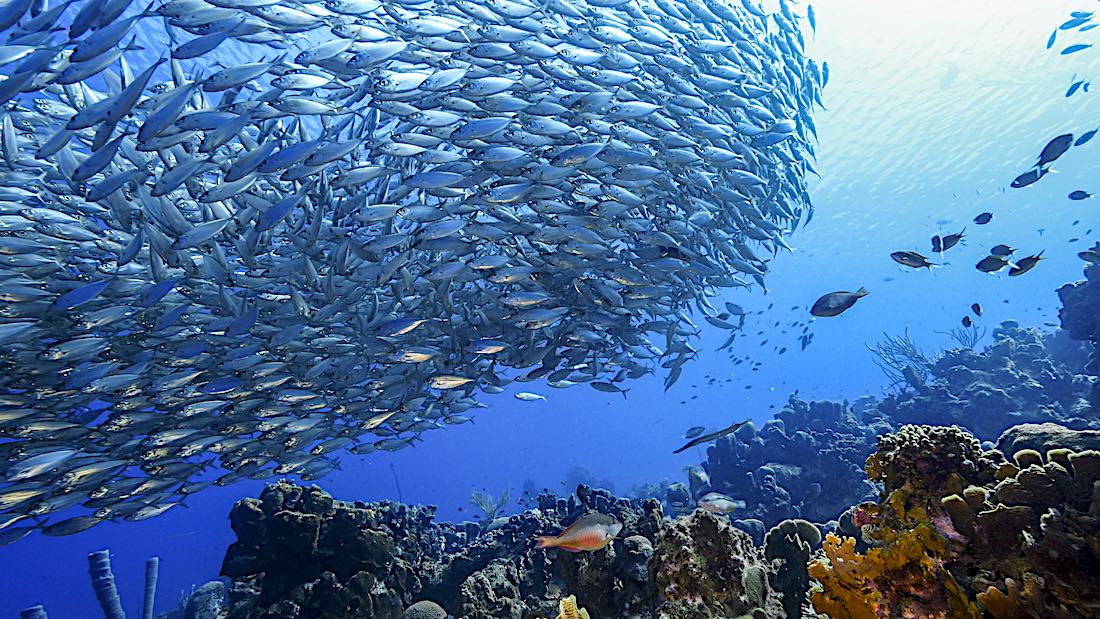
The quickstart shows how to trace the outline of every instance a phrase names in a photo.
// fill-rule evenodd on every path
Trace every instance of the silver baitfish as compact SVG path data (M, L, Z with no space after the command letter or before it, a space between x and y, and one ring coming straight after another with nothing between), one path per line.
M694 353L695 316L733 332L744 326L709 303L723 288L764 285L769 261L813 215L805 179L812 166L823 70L804 54L803 34L789 7L771 16L753 3L709 0L313 2L171 0L145 10L119 2L109 20L75 0L72 11L29 10L29 3L10 3L0 21L6 42L0 112L0 511L9 522L29 518L56 535L80 531L105 520L139 520L160 514L212 482L195 479L219 468L214 485L291 473L312 480L336 468L335 454L407 449L424 431L463 422L479 397L519 379L626 394L623 382L665 369L670 388ZM89 514L60 515L79 505Z

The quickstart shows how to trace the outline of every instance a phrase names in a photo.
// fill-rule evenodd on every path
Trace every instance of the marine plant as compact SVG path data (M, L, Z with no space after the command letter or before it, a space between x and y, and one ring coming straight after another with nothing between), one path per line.
M982 340L988 334L988 329L984 327L980 328L974 324L969 327L956 327L946 332L936 332L940 334L946 335L961 348L968 349L974 349L978 342Z
M498 500L488 493L475 488L471 492L471 503L483 512L486 521L491 521L497 517L510 501L510 488L506 488Z
M922 384L929 378L938 356L925 354L912 339L907 328L902 334L892 336L884 332L882 341L872 344L864 344L875 355L873 360L890 381L889 390L901 391L908 384L912 386L914 379ZM906 373L911 373L912 377L907 377Z

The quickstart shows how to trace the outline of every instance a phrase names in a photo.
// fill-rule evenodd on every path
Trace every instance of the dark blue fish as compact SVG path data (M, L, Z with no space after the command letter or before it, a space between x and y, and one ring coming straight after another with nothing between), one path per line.
M1061 55L1067 55L1079 52L1092 47L1092 44L1076 44L1067 47L1061 51Z
M1100 24L1094 24L1096 23L1092 24L1089 24L1080 28L1078 32L1086 32L1091 30L1097 28Z
M1083 190L1077 190L1072 192L1068 195L1068 199L1077 201L1084 200L1089 198L1093 195Z
M1046 45L1046 49L1050 49L1056 41L1057 33L1057 29L1051 33L1051 34Z
M1074 146L1080 146L1086 143L1093 138L1096 134L1099 129L1094 129L1083 134L1074 142Z
M143 292L140 296L139 302L142 307L149 307L156 303L170 292L177 284L179 280L171 279L166 279L151 286Z
M982 225L988 224L993 218L992 213L988 212L984 212L975 217L973 221L975 224Z
M1049 141L1047 145L1042 150L1036 163L1036 167L1042 167L1054 162L1072 146L1074 139L1073 134L1064 134L1056 137Z
M1084 84L1085 86L1085 80L1079 80L1071 84L1064 97L1069 97L1076 93Z
M108 287L112 280L107 279L90 283L70 291L59 296L49 308L56 310L62 310L71 309L89 302L97 297Z
M1048 168L1035 168L1018 176L1012 181L1011 186L1013 188L1022 188L1030 185L1036 182L1044 176L1048 172Z

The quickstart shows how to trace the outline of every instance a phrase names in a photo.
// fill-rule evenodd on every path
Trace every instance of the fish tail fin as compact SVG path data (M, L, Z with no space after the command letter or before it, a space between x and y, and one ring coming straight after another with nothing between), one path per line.
M559 545L557 537L553 536L538 536L538 548L541 549L551 548L555 547Z
M855 292L855 295L862 297L867 296L869 293L865 287L861 287L860 289Z

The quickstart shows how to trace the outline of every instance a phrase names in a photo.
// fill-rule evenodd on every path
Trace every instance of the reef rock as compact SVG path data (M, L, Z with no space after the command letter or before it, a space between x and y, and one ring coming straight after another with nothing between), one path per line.
M1026 448L1044 453L1054 448L1065 448L1073 451L1100 450L1100 430L1073 430L1054 423L1044 423L1042 424L1022 424L1005 431L997 441L997 446L1004 454L1011 455Z
M238 538L228 549L221 572L232 579L226 619L321 619L354 618L404 619L440 611L458 619L537 619L557 616L559 600L570 594L593 616L626 619L690 618L709 609L737 616L780 616L779 595L769 589L770 567L747 535L731 526L727 519L701 512L675 521L665 519L659 500L627 500L583 485L567 500L546 494L537 497L538 508L485 524L434 522L434 509L389 503L351 503L336 500L316 487L305 488L282 480L267 487L258 499L243 499L231 511L231 524ZM590 510L611 515L624 525L620 537L601 550L576 554L536 548L537 536L557 533ZM692 601L703 590L712 602L699 606Z
M649 569L661 600L657 617L673 619L710 619L722 617L753 617L759 619L778 616L781 611L777 595L770 589L766 564L761 553L747 534L731 526L727 520L701 510L675 520L659 534Z
M707 451L707 459L702 465L709 477L710 485L696 490L698 496L713 490L746 502L746 509L734 513L736 519L761 521L761 526L741 526L754 534L754 541L762 543L765 530L787 519L801 518L818 522L834 519L851 505L872 494L873 488L863 479L862 466L874 445L874 430L860 421L857 413L843 403L827 402L805 402L792 395L787 405L759 430L750 422L731 435L718 440Z

